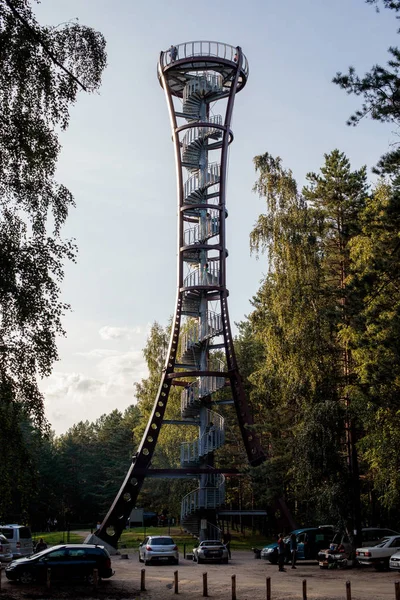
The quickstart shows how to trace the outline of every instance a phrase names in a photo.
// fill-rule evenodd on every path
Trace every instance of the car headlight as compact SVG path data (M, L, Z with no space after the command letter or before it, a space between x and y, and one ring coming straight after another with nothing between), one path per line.
M275 549L273 548L266 548L261 552L265 553L269 553L274 552Z

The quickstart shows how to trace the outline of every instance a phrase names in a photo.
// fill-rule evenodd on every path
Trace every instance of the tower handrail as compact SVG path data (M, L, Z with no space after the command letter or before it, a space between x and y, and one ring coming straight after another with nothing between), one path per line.
M191 177L188 178L184 184L184 197L185 199L192 193L198 190L202 187L209 187L217 184L220 180L220 164L216 162L207 165L206 175L204 185L201 185L200 182L199 172L194 173Z
M211 287L219 285L219 278L220 272L219 267L219 263L215 262L210 262L210 263L192 271L185 277L183 285L187 287L210 286Z
M173 61L199 56L203 57L204 56L216 57L231 61L236 63L235 54L237 58L237 47L225 43L210 41L194 41L180 44L174 46L176 49L176 54L173 60L169 50L163 51L161 55L161 63L163 67L168 66ZM246 56L242 52L242 60L241 69L248 77L249 68Z
M182 140L183 151L185 151L188 146L199 139L204 139L218 133L222 136L222 131L218 128L214 128L211 126L200 125L198 126L189 128L186 132ZM222 115L213 115L215 116L210 116L207 122L212 125L216 124L218 125L222 125Z
M189 246L206 240L219 234L219 211L217 210L209 209L206 214L206 218L201 220L200 223L195 225L194 227L190 227L184 231L184 245Z
M182 499L181 506L181 520L185 518L188 515L195 512L201 508L212 509L216 509L224 502L225 494L225 476L221 474L211 474L210 472L209 480L205 487L198 488L190 492Z

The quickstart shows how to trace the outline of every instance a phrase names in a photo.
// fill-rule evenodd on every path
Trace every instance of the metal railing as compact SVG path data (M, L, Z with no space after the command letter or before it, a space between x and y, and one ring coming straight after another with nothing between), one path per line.
M189 464L198 463L200 454L199 453L199 438L191 442L181 442L180 460L181 466L186 466Z
M189 287L208 286L212 287L214 286L218 286L220 281L219 276L220 273L219 268L219 263L215 262L212 262L192 271L185 277L184 282L184 287Z
M184 244L188 246L202 242L214 236L219 234L219 211L211 209L206 214L205 218L201 219L199 224L189 228L184 231Z
M185 388L181 393L181 413L184 417L188 412L196 412L200 408L201 402L200 400L198 382L196 381Z
M223 446L225 439L225 420L221 415L213 411L207 410L207 425L199 441L198 450L200 456L204 456Z
M185 86L183 92L183 102L182 106L184 111L187 103L193 104L192 100L196 101L193 96L198 94L202 97L211 93L219 93L223 92L223 79L221 75L210 73L205 74L188 81Z
M195 345L199 343L200 339L200 321L191 321L187 322L187 327L183 333L181 339L181 356L187 351L192 349Z
M203 126L198 126L189 128L184 136L182 140L182 144L183 152L185 152L188 146L200 140L206 139L210 137L218 135L220 137L222 137L222 130L218 128L210 126ZM209 116L208 123L213 124L222 125L222 115Z
M225 477L221 474L209 474L207 480L206 485L190 492L183 498L181 505L181 520L185 518L186 516L194 513L198 510L203 508L210 509L216 509L223 504L225 497Z
M173 46L176 51L172 54L169 49L162 53L161 62L163 67L164 67L177 60L199 56L204 57L208 56L213 57L218 57L236 63L235 56L237 56L237 48L228 44L210 41L193 41ZM249 70L247 58L242 53L242 60L241 69L247 77Z
M185 199L193 193L202 188L210 187L210 186L218 184L220 180L220 164L215 162L208 165L207 169L204 173L200 172L197 172L190 177L184 184L184 197Z

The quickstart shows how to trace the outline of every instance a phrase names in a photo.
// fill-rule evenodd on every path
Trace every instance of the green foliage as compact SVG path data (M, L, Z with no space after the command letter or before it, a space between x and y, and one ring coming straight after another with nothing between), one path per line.
M57 359L56 336L64 334L61 319L68 307L59 297L64 261L75 259L76 249L72 240L63 240L61 230L73 201L71 193L54 179L60 145L56 131L67 127L69 119L69 106L76 101L80 78L87 91L97 91L106 60L104 38L99 32L77 24L66 24L58 28L41 26L35 19L28 0L8 0L0 4L0 120L2 134L0 138L0 265L1 269L0 288L0 392L2 400L0 426L2 445L1 475L3 483L0 512L10 515L10 502L15 503L14 512L22 515L26 509L34 478L27 440L23 430L27 422L45 433L47 427L44 416L43 397L38 388L38 377L49 375L53 364ZM71 74L61 68L62 63Z
M353 94L363 98L361 106L348 120L348 124L355 126L366 116L377 121L399 124L400 116L400 51L398 47L388 47L389 59L386 67L375 65L361 77L357 74L354 67L349 67L347 74L338 72L332 81L337 84L349 94ZM395 175L399 172L400 160L400 151L398 147L382 156L374 170L377 174L386 175ZM396 12L400 11L400 3L396 0L382 0L383 6ZM379 0L366 0L367 3L376 5L377 10L379 10Z

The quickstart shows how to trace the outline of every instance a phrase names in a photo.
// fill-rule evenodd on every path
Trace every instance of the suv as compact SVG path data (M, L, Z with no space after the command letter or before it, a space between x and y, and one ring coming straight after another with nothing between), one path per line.
M285 546L285 561L287 565L291 561L290 543L290 537L293 532L296 536L297 544L297 560L317 560L319 551L329 545L335 533L333 527L328 525L316 527L296 529L284 538ZM276 542L264 547L261 552L261 558L268 560L273 564L276 564L278 560L278 544Z
M67 544L54 546L27 558L21 558L10 563L5 569L6 577L10 580L18 580L22 583L30 583L34 581L42 582L46 580L48 569L51 569L51 580L57 580L66 579L70 580L83 579L90 583L94 581L94 570L98 569L98 578L110 578L114 573L111 568L111 559L107 550L102 546L83 544Z
M13 558L17 558L31 555L33 552L33 543L31 531L29 527L15 524L8 525L4 525L0 526L0 533L7 539L10 544Z

